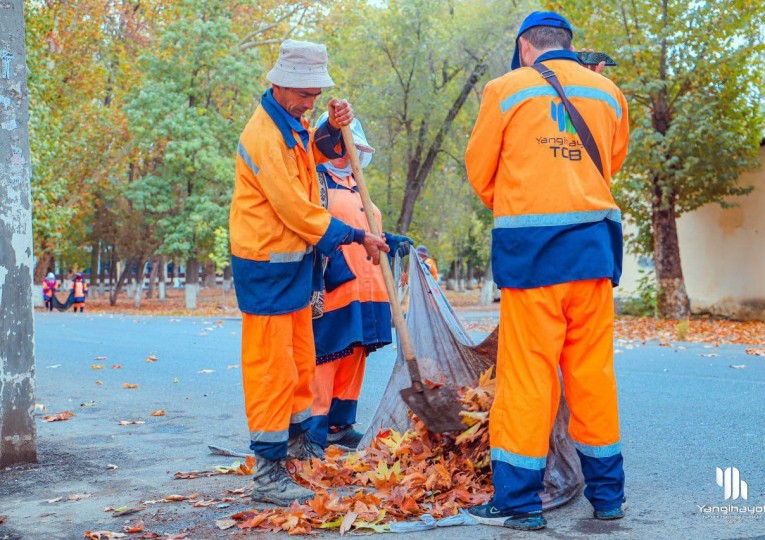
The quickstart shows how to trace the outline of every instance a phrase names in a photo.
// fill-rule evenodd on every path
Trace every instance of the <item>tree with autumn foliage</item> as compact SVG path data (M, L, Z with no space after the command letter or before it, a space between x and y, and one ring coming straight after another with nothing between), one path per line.
M765 3L761 0L729 0L689 3L677 0L614 2L583 0L547 3L549 8L561 10L577 27L576 42L610 53L620 65L606 72L625 93L629 102L632 130L630 153L624 168L614 183L615 193L626 215L639 229L630 246L634 252L653 254L659 291L658 299L660 315L669 318L686 318L691 311L684 283L676 221L683 214L711 202L725 206L729 197L748 193L751 189L738 183L740 173L758 166L758 148L765 120L762 104L762 82L765 75L762 28L765 23Z
M187 260L187 290L192 291L196 283L196 264L214 251L216 229L227 226L231 194L235 151L239 134L254 105L262 72L254 49L236 50L240 39L232 30L233 21L226 1L184 0L180 5L175 18L164 30L157 48L143 55L140 62L146 77L125 106L139 153L135 162L136 176L125 194L135 209L143 213L142 226L157 245L148 245L141 266L153 251Z

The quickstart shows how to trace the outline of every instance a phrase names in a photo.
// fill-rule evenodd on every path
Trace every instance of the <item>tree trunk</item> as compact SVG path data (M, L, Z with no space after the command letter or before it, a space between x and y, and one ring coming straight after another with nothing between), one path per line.
M190 257L187 262L186 269L185 291L186 309L197 309L197 295L199 286L198 283L198 260L194 257Z
M491 261L490 259L485 273L484 282L481 292L480 300L480 304L484 306L492 304L495 296L495 290L496 286L493 280L493 271Z
M155 255L149 259L151 263L151 269L148 284L147 299L152 299L155 288L155 282L157 281L158 275L159 264L158 263L159 257Z
M23 463L37 463L36 436L34 417L35 382L34 377L34 327L32 301L32 289L34 265L31 202L31 165L28 124L28 101L23 3L19 0L0 4L0 99L3 124L0 139L0 467Z
M98 276L99 281L98 284L98 289L99 297L103 298L105 295L105 280L106 278L104 270L104 262L106 259L106 249L103 243L99 242L99 253Z
M142 255L141 257L137 258L138 265L137 273L135 279L134 306L136 309L140 309L141 301L143 294L143 289L145 278L145 273L146 261Z
M211 261L204 264L204 286L208 288L213 288L217 285L216 270L216 266L214 262Z
M98 274L100 247L98 241L94 241L91 251L90 276L89 292L94 298L98 298L99 289L98 288Z
M668 204L661 204L660 196L655 195L652 210L652 224L654 240L654 257L658 289L658 309L661 317L671 319L686 319L690 314L690 303L686 290L682 270L676 220L674 198L672 197ZM656 193L661 190L657 186Z
M111 287L109 300L111 306L115 306L118 295L122 288L126 278L129 272L132 268L132 261L126 260L124 264L124 267L120 273L119 278L116 283Z
M415 204L442 148L443 142L459 112L468 98L473 89L488 67L481 58L473 67L472 72L465 81L461 90L440 126L426 154L423 141L419 140L414 155L410 156L405 189L402 205L396 227L398 234L405 234L408 230L412 220ZM426 125L421 125L420 130L420 138L424 139Z
M223 286L224 292L231 290L233 286L232 271L232 267L229 265L224 268L223 273Z
M55 271L55 261L52 252L48 251L44 251L39 253L38 254L37 263L35 266L33 282L37 284L42 282L45 278L48 272Z
M159 290L158 295L160 301L164 301L166 298L166 260L161 254L158 258L158 288Z

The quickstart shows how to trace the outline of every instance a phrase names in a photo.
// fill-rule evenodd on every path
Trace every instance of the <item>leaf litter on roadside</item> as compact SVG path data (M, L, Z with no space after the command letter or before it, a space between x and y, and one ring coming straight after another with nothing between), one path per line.
M337 529L341 534L350 533L385 532L390 530L389 522L411 519L427 514L439 519L457 514L460 508L483 503L491 498L490 458L488 428L488 412L494 398L495 382L489 370L483 374L475 387L461 389L462 416L467 428L460 434L430 434L422 422L413 415L413 428L403 433L382 429L367 448L347 454L337 447L329 447L323 460L315 459L295 463L298 468L296 480L316 491L316 497L304 504L293 503L290 507L241 512L230 516L238 521L239 529L256 529L271 532L285 531L291 534L309 534L315 529Z
M52 415L46 415L42 418L46 421L44 422L49 422L66 421L73 417L77 416L76 414L70 411L64 411L59 413L55 413Z

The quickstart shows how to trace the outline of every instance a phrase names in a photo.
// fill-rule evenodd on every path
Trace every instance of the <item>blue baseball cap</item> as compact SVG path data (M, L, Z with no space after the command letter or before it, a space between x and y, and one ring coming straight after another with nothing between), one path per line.
M573 38L573 30L569 22L563 16L551 11L546 12L534 12L526 17L521 26L516 37L515 48L511 65L511 71L521 67L520 58L520 52L518 42L518 38L527 30L534 27L545 26L564 28L570 32Z

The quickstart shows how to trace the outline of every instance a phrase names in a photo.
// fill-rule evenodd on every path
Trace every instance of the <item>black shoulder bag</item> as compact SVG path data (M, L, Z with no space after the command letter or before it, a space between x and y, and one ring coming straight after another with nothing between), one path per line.
M542 63L535 63L531 67L540 73L545 80L554 88L559 95L570 118L573 126L576 130L585 149L601 174L605 177L600 155L597 144L594 139L582 116L566 96L562 87L555 73Z

